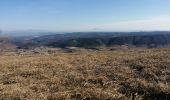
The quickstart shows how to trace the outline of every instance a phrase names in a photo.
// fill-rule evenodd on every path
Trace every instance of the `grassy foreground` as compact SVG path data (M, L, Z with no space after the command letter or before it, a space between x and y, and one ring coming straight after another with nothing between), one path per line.
M34 54L22 55L15 53L1 53L0 58L0 100L140 100L144 99L149 100L170 100L170 49L166 48L161 49L138 49L115 51L93 51L89 52L85 51L81 52L65 53L58 52L47 54Z

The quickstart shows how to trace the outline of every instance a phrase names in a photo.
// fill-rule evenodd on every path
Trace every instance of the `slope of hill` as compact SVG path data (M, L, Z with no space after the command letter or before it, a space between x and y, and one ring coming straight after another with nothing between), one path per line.
M136 49L113 51L88 51L69 53L65 53L57 52L46 54L47 53L41 54L35 53L27 55L21 55L16 52L8 54L4 53L0 55L0 95L0 99L5 100L170 100L170 48L164 48L162 49Z
M12 43L11 43L9 38L7 37L0 37L0 51L8 51L13 50L17 47Z

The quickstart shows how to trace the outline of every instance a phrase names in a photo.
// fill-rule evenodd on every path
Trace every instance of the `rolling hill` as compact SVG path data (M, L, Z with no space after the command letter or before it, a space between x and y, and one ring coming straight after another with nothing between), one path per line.
M16 48L16 44L15 46L12 42L11 44L10 38L6 37L0 37L0 51L4 51L13 50Z
M13 43L17 45L18 47L22 48L26 48L32 46L38 46L57 47L61 48L70 47L80 47L84 48L95 47L105 46L108 47L118 45L126 45L138 47L145 47L154 48L158 47L167 46L170 44L170 32L163 32L159 31L161 32L80 32L70 33L60 34L48 35L37 37L16 38L13 41Z

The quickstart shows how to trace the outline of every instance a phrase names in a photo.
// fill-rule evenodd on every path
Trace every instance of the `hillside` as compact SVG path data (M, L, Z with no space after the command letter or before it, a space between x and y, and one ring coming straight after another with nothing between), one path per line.
M56 51L50 52L49 51L43 53L33 52L29 54L21 54L17 52L5 52L0 55L0 95L0 99L5 100L58 100L169 100L170 98L170 48L163 48L161 49L135 49L112 51L108 50L100 51L89 51L85 50L76 52L68 53L61 52Z
M16 45L10 42L10 38L6 37L0 37L0 51L10 51L15 49L16 47Z
M68 33L62 34L48 35L37 37L27 38L29 39L22 38L18 40L17 39L12 42L21 48L34 47L38 46L57 47L61 48L70 47L80 47L84 48L95 47L99 47L104 46L108 47L118 45L126 45L138 47L146 47L153 48L167 46L170 44L170 32L79 32L75 33Z

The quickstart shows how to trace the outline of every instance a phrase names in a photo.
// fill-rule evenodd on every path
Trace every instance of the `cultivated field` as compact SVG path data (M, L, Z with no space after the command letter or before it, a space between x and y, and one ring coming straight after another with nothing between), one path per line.
M98 51L86 51L86 50L74 52L66 53L62 52L32 53L26 54L22 54L15 52L4 52L0 54L0 100L140 100L144 99L149 100L170 100L170 48L163 48L161 49L140 49L118 50L112 51L108 50Z

